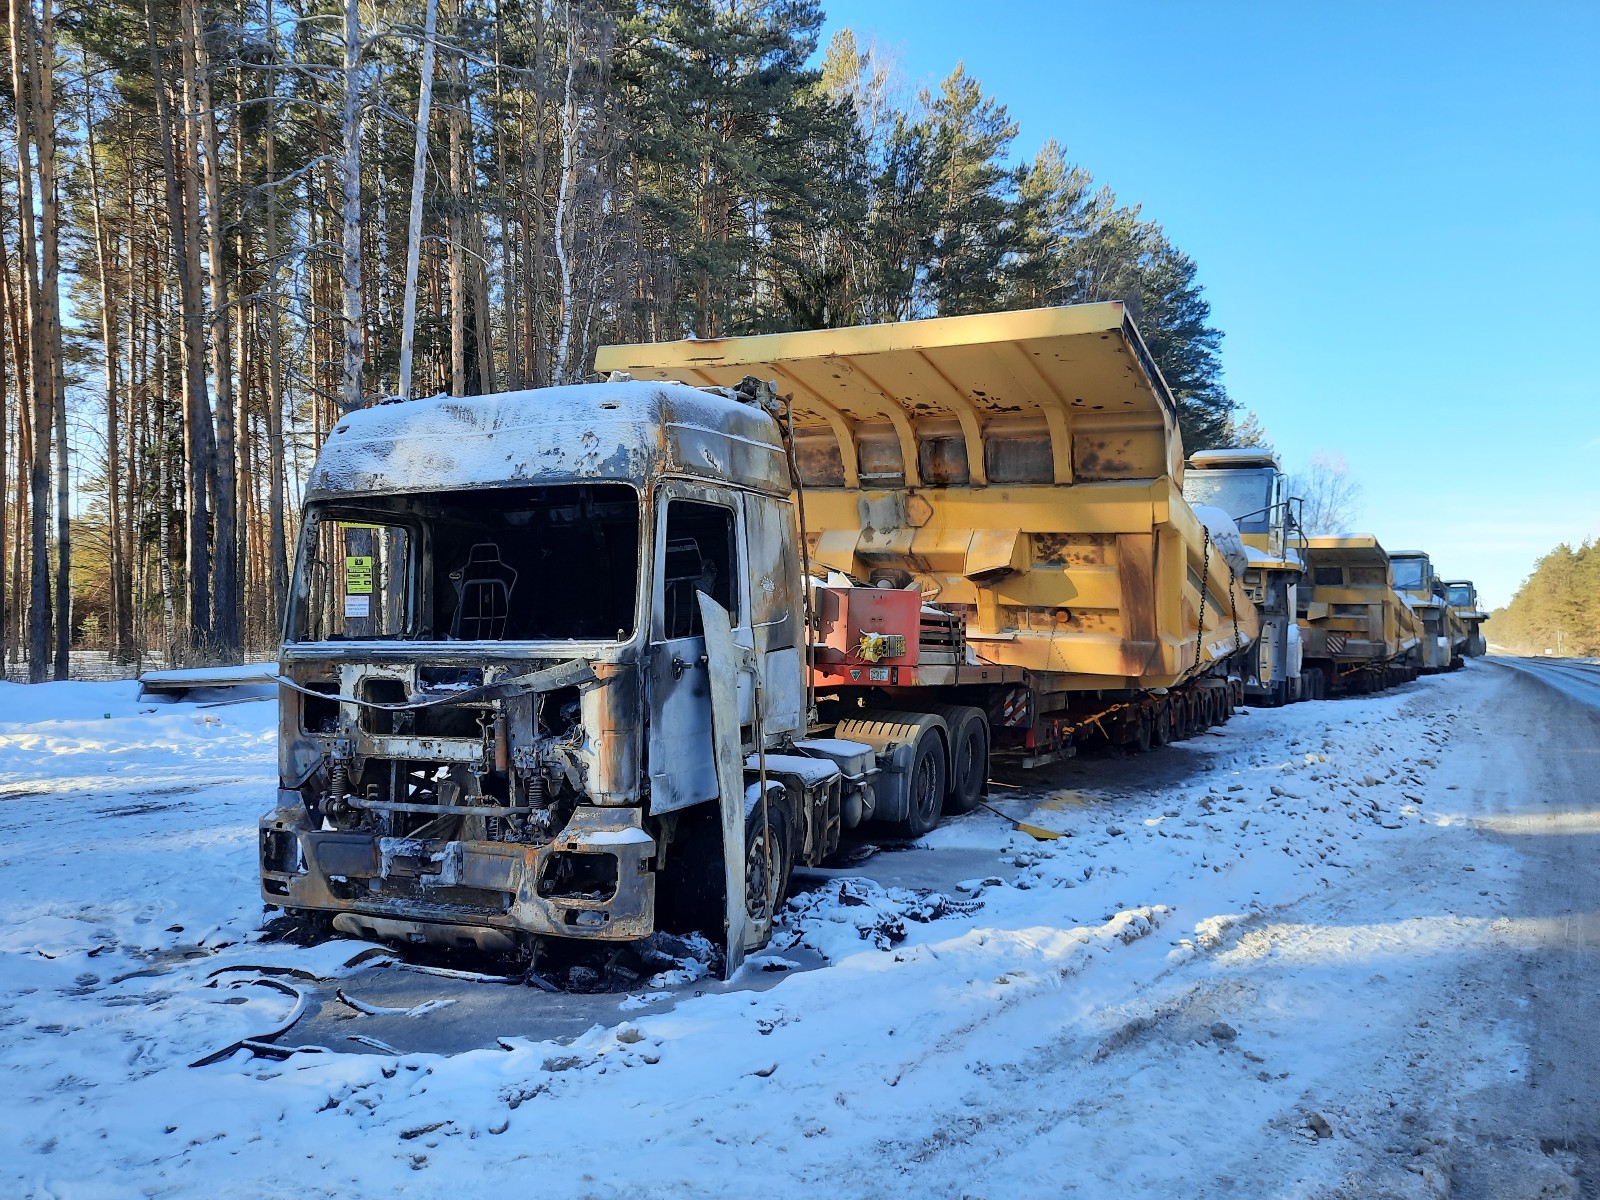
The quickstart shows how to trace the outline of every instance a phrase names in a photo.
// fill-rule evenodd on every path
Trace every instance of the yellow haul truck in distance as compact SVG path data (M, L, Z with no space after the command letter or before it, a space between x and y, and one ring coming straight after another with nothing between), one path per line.
M1299 593L1299 617L1306 665L1324 671L1331 692L1366 693L1416 678L1418 667L1419 622L1392 584L1389 557L1375 537L1367 534L1309 537L1306 542L1307 578Z
M1272 706L1323 696L1327 680L1321 667L1304 668L1297 614L1297 591L1304 574L1304 537L1297 515L1297 503L1285 493L1285 480L1275 453L1257 447L1201 451L1189 456L1183 484L1184 497L1202 516L1208 507L1223 511L1238 526L1247 555L1246 586L1258 609L1261 629L1251 666L1245 671L1244 688L1246 699Z
M1394 586L1406 599L1422 625L1422 636L1419 644L1420 664L1423 673L1436 673L1458 667L1462 664L1456 642L1465 640L1465 626L1453 616L1443 585L1434 572L1428 555L1421 551L1403 551L1390 554Z
M311 470L280 659L279 792L259 831L260 890L265 903L357 936L526 953L552 941L610 943L692 928L723 939L725 970L766 940L792 867L825 861L846 830L870 819L914 836L981 801L993 750L1030 763L1060 755L1091 734L1136 744L1182 735L1228 715L1237 696L1234 664L1256 637L1256 612L1232 566L1184 501L1175 405L1122 305L1105 304L748 339L606 349L604 383L378 404L340 418Z
M1465 637L1459 652L1468 657L1483 656L1488 648L1481 628L1491 615L1481 608L1474 583L1469 580L1444 581L1448 604L1455 617L1465 628Z
M814 685L846 712L867 704L913 709L956 700L986 712L993 752L1029 766L1066 756L1091 737L1143 748L1227 718L1239 696L1234 666L1257 636L1257 613L1244 587L1242 554L1228 555L1182 497L1184 463L1175 402L1123 304L1103 303L820 331L604 348L595 365L631 377L727 386L749 377L774 383L802 491L808 561L839 580L912 593L958 622L943 638L959 653L943 672L861 674L862 664L816 663ZM935 679L956 690L940 696Z

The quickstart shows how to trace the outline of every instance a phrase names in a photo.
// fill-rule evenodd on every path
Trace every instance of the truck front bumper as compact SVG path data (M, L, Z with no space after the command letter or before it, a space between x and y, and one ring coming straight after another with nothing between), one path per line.
M280 795L281 807L260 821L260 871L262 900L286 909L333 914L340 930L386 939L475 944L485 949L511 949L520 934L615 941L647 937L655 928L655 842L642 827L638 809L581 807L562 832L546 844L394 838L313 828L296 792Z

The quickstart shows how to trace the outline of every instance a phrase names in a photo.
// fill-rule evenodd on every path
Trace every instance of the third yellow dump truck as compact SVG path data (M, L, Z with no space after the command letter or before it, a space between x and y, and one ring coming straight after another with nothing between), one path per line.
M1458 649L1459 653L1469 657L1483 656L1486 652L1486 641L1482 632L1482 626L1489 618L1489 613L1481 608L1474 583L1469 580L1450 580L1444 582L1448 603L1453 614L1465 629L1464 640Z
M1420 662L1423 673L1434 673L1457 668L1463 663L1458 646L1466 642L1467 627L1453 612L1444 586L1434 571L1428 554L1421 551L1401 551L1390 554L1394 586L1402 595L1423 626L1419 647Z

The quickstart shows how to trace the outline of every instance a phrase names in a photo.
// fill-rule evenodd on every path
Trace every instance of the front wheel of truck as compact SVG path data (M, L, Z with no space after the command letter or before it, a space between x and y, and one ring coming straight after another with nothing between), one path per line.
M746 818L745 851L746 911L753 924L769 922L786 900L792 867L792 839L787 812L781 804L769 802L765 823L760 804L752 806Z

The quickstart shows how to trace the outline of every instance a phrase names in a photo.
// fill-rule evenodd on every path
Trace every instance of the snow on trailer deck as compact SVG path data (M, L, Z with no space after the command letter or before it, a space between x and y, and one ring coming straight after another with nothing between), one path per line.
M954 819L919 845L806 878L769 950L727 986L682 967L607 997L554 997L533 988L402 971L389 953L349 940L302 948L266 940L254 885L256 816L274 777L274 725L264 707L141 702L135 684L0 685L0 1196L441 1196L535 1179L546 1196L748 1196L752 1178L770 1195L907 1196L1323 1196L1578 1195L1593 1170L1595 1048L1572 1037L1596 982L1583 920L1560 918L1600 881L1549 872L1600 819L1578 771L1600 748L1600 712L1482 659L1456 676L1422 680L1373 697L1260 712L1154 755L1066 763L1040 782L996 779L990 798L1003 812L1073 836L1041 844L985 811ZM921 863L934 893L885 884Z

